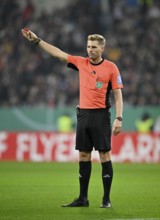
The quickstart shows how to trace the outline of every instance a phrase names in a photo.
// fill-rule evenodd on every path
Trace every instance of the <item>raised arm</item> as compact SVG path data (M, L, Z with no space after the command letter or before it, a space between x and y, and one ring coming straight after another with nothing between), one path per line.
M67 62L68 58L68 54L64 52L58 48L50 44L39 38L38 37L37 35L28 29L26 28L24 28L20 31L22 31L23 36L31 42L34 42L32 43L36 44L44 50L53 56L61 60L62 61Z

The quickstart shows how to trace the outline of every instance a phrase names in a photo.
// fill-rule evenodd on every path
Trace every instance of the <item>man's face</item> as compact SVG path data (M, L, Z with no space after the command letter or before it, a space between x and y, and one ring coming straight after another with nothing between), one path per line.
M92 41L88 40L87 45L87 52L88 56L91 60L95 60L101 57L102 53L104 49L105 48L101 45L99 45L98 41Z

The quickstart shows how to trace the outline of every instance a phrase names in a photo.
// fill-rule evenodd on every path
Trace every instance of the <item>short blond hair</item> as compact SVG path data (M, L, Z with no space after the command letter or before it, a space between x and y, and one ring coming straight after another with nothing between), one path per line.
M93 41L98 41L99 44L103 46L105 46L106 42L105 38L101 35L97 34L91 34L93 35L88 35L88 40Z

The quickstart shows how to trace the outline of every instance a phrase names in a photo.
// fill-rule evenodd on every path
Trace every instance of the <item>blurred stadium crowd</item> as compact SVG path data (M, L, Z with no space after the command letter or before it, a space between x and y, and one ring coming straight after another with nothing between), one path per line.
M27 27L34 31L39 37L69 53L73 54L86 56L86 39L88 34L97 33L104 35L107 41L107 47L104 54L104 57L111 60L117 64L120 70L125 88L123 91L125 105L137 106L154 105L160 105L160 5L160 1L156 0L105 0L74 0L68 4L64 8L60 8L49 13L42 11L37 17L36 8L32 1L26 1L25 7L21 8L16 0L12 1L8 0L1 0L0 3L0 99L0 107L15 106L63 106L74 106L78 104L78 74L59 61L47 54L39 48L26 41L21 34L21 27Z

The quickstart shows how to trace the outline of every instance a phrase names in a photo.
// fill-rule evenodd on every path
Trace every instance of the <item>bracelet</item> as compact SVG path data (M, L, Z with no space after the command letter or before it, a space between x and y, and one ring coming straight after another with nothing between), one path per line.
M41 40L40 38L35 38L37 39L30 41L33 43L38 46Z

